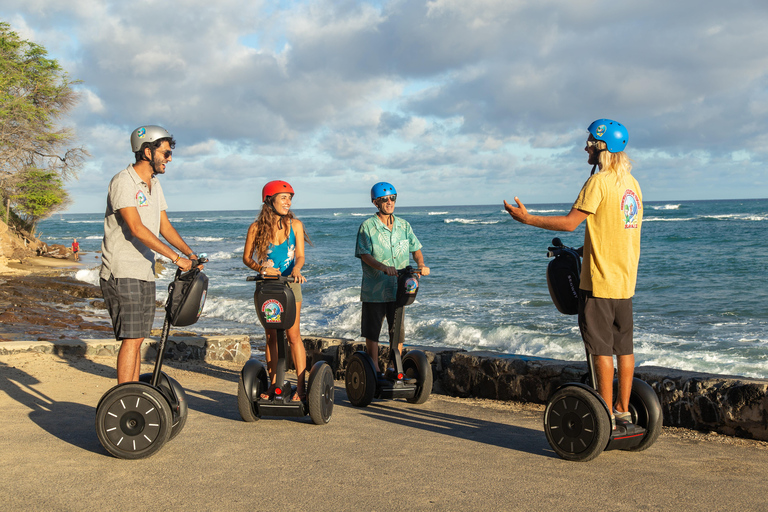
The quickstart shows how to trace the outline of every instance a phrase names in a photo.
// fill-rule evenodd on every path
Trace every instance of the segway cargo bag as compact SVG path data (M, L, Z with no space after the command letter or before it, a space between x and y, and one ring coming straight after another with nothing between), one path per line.
M272 281L268 280L264 280L257 283L254 299L258 317L262 325L266 329L288 329L292 327L295 321L296 314L295 299L293 292L287 283L276 280Z
M581 262L578 253L574 249L564 246L550 247L550 254L555 258L548 263L546 275L548 287L552 300L559 311L564 314L573 315L578 313Z
M183 274L168 285L169 297L165 307L171 326L187 326L196 323L203 309L206 297L208 284L208 278L203 272L196 268Z

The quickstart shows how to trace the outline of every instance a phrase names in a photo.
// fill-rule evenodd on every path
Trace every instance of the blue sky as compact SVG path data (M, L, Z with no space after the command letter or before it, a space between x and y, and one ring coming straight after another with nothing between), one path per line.
M296 189L294 208L365 207L372 183L389 180L399 191L398 205L500 204L516 195L527 203L572 202L590 171L583 148L589 122L606 116L627 125L631 138L627 149L647 201L768 197L768 53L768 32L764 30L768 2L742 1L737 8L715 1L482 0L308 1L103 1L3 0L0 14L22 37L43 45L80 84L81 101L63 124L73 127L91 155L78 180L67 184L74 202L69 212L102 212L109 179L130 162L129 131L143 124L162 124L179 142L162 183L171 210L257 209L264 182L284 178Z

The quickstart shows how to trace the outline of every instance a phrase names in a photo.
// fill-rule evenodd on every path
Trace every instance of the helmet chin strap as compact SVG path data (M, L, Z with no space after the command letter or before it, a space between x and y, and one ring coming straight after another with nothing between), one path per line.
M598 166L598 164L594 164L591 171L590 176L592 176L595 172L595 171Z

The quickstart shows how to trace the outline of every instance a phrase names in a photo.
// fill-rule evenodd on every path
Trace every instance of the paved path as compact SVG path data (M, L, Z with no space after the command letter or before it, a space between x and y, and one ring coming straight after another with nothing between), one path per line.
M190 407L188 422L181 434L149 459L130 461L113 458L100 445L94 430L95 407L101 395L114 384L113 358L60 358L49 354L0 355L0 501L3 510L276 510L360 511L375 510L708 510L764 510L768 452L764 443L665 431L657 443L644 453L606 452L590 463L569 463L552 454L542 430L541 407L434 396L420 407L401 401L376 401L365 409L352 408L346 399L342 382L337 382L336 404L330 425L316 426L306 419L264 419L252 424L241 421L236 407L237 367L230 363L178 365L165 370L186 388Z

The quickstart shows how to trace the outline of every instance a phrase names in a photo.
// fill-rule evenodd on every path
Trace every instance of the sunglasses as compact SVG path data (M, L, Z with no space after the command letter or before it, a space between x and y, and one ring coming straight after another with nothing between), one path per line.
M172 151L170 150L166 150L164 151L158 151L159 154L163 155L165 159L169 159L172 155Z
M599 140L587 140L586 142L586 146L589 147L594 147L598 144Z
M377 199L382 203L385 203L390 201L395 202L396 200L397 195L395 193L394 195L384 196Z

